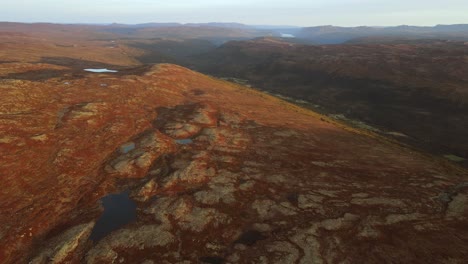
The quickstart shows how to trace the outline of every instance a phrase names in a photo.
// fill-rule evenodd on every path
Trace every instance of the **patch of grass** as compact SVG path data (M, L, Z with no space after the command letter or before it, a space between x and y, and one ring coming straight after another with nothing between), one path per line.
M445 157L445 158L452 161L457 162L462 162L466 160L466 159L452 154L448 154L443 156Z

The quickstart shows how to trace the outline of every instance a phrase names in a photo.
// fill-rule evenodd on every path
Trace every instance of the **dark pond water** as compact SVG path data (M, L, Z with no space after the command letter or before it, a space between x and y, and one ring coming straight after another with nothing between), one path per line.
M130 199L129 195L129 191L117 194L110 194L102 198L101 201L104 208L104 211L102 215L98 220L89 238L94 241L98 241L113 231L118 229L123 226L131 222L136 219L136 204Z
M187 139L183 139L177 140L175 141L179 144L183 144L184 145L193 143L193 140L189 138Z
M223 264L225 261L225 259L220 257L214 256L209 256L205 257L201 257L200 260L202 263L213 264Z
M125 154L131 151L136 147L135 143L131 142L124 144L120 147L120 151Z
M262 234L261 232L254 230L248 230L241 235L235 243L238 243L250 246L254 245L257 241L266 239L267 237Z

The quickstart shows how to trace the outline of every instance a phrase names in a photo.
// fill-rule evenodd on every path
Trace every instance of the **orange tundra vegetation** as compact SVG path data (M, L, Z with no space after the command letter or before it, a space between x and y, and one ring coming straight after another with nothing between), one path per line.
M1 52L0 79L0 172L2 183L0 194L0 263L217 263L349 263L409 262L413 263L448 262L461 263L468 258L467 198L466 170L429 155L422 154L374 135L331 122L325 117L249 88L212 78L173 64L136 65L131 57L115 49L103 54L99 43L86 44L98 49L84 52L90 61L120 71L116 73L95 74L83 72L79 67L86 65L85 59L73 65L63 63L76 58L82 51L62 53L62 47L46 49L47 56L58 54L44 63L42 54L29 42L24 44L25 53L2 42L11 52ZM136 219L96 241L91 241L89 237L102 211L98 200L110 193L119 193L126 190L136 205ZM181 139L192 139L188 144L180 144ZM24 36L14 36L13 40L21 42ZM29 52L38 54L28 59Z

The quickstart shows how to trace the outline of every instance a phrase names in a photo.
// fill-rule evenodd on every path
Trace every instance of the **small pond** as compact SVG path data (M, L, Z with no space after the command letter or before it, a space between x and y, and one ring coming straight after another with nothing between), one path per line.
M106 196L101 199L102 205L104 208L104 212L98 220L89 238L93 241L98 241L110 233L131 222L136 219L136 204L130 199L129 194L129 190L125 192L116 194L110 194Z
M95 68L87 68L89 69L84 69L84 71L86 71L96 73L114 73L119 71L114 70L110 70L105 68L97 69L99 68L93 69Z
M123 144L120 148L120 152L124 154L125 154L135 149L136 146L134 142L131 142Z
M281 37L284 38L295 38L295 36L291 34L283 33L281 33Z
M176 143L184 145L193 143L193 140L189 138L187 139L180 139L176 140Z

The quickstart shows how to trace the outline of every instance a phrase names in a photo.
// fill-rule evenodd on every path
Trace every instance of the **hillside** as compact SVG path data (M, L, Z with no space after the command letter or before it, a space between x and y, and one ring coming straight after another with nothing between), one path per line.
M249 88L217 79L173 64L141 65L131 54L136 51L125 45L110 49L113 42L89 41L84 30L61 39L60 33L51 30L50 36L39 42L41 50L34 41L35 35L9 35L7 40L1 39L0 68L0 142L2 187L0 193L0 260L4 263L317 263L381 263L383 259L389 262L426 263L462 262L468 258L468 196L467 171L439 158L411 150L368 131L347 127L319 114ZM96 73L82 71L94 67L104 67L118 72ZM66 41L80 45L62 47Z
M325 113L341 114L348 118L359 120L385 132L404 134L398 139L440 155L453 154L468 159L468 141L465 136L468 125L468 95L466 71L468 71L468 45L462 42L440 41L421 42L406 44L361 44L308 46L266 38L257 40L230 42L210 52L191 58L195 69L222 77L234 77L247 80L256 87L271 92L309 102Z

